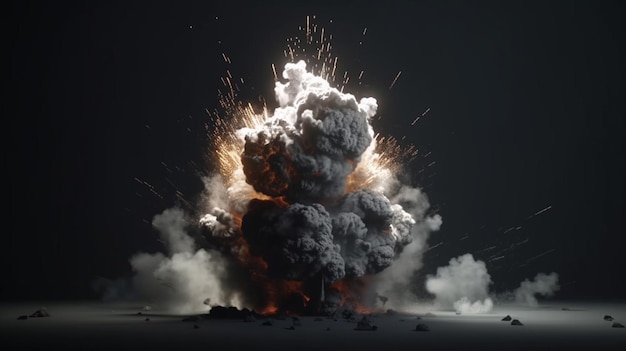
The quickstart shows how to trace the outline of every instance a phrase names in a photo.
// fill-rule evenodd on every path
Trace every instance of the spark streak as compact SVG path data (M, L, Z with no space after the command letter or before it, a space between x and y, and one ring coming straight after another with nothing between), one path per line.
M395 84L400 76L402 71L399 71L397 74L389 87L389 89L390 91Z
M420 118L425 116L431 109L430 107L428 108L420 115L414 120L412 121L411 126L415 125L416 123Z

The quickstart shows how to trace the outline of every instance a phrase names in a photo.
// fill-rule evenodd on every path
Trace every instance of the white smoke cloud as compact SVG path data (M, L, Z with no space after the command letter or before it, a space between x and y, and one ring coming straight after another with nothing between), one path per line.
M472 302L466 297L462 297L459 301L454 302L453 306L456 311L460 313L467 314L474 314L487 313L491 311L494 304L492 298L488 297L483 300L479 300Z
M448 266L438 267L436 276L428 276L426 283L426 287L427 291L435 295L435 302L441 308L454 308L457 312L466 313L484 313L490 311L493 306L493 302L489 295L489 286L491 283L491 279L484 262L475 260L471 254L466 254L451 259Z
M192 252L194 249L194 242L192 238L188 236L185 230L185 225L186 221L184 217L184 212L178 208L171 208L165 210L161 215L157 215L153 218L152 225L160 233L160 237L171 254L174 254L184 252Z
M558 280L558 274L554 272L550 273L551 274L539 273L535 277L533 281L529 281L528 279L524 280L514 292L515 300L518 303L530 306L538 306L536 295L551 296L559 289Z
M130 262L134 272L133 285L139 295L144 298L159 304L164 308L175 313L189 313L206 311L207 307L203 302L208 298L214 303L227 306L231 305L238 306L242 303L236 293L229 293L222 283L226 276L227 261L219 252L200 249L196 251L193 239L185 230L187 223L184 212L178 208L171 208L154 217L152 224L159 232L161 237L167 248L168 254L158 253L138 253L131 258Z
M416 302L417 298L411 290L414 280L415 273L422 267L423 254L427 248L427 241L431 233L439 230L442 223L442 217L438 214L431 216L425 216L430 206L427 196L421 189L404 186L400 186L391 197L394 211L402 211L393 218L405 219L407 214L411 221L394 221L393 227L394 231L401 232L408 231L409 244L405 246L391 266L375 276L371 288L378 294L387 298L385 306L391 308L400 310ZM389 183L395 183L397 189L398 181L394 179Z

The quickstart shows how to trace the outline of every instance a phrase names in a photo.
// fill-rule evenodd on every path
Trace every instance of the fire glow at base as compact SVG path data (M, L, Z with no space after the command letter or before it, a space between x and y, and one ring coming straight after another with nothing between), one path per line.
M251 107L231 109L231 113L244 124L240 129L220 120L213 132L220 174L207 182L206 214L200 219L204 235L213 247L232 256L250 277L246 304L262 313L282 312L299 313L330 313L348 302L359 311L376 306L376 294L366 288L368 277L382 273L400 257L405 246L414 241L416 221L422 232L436 230L441 222L440 216L426 217L427 201L419 189L402 186L393 174L396 158L400 157L400 148L391 142L382 146L378 145L370 120L377 113L377 101L370 97L360 99L334 88L323 78L308 72L304 61L286 64L283 73L286 83L276 82L275 92L279 107L270 115L266 109L261 115L254 114ZM409 147L409 157L416 151ZM411 207L408 213L402 205Z

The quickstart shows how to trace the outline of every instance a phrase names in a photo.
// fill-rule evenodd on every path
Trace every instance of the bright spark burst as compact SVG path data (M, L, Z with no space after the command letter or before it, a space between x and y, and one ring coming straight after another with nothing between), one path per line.
M250 103L244 104L238 98L239 88L229 69L221 80L226 92L218 90L219 104L223 112L207 111L212 120L211 125L205 124L209 139L213 141L211 153L226 186L232 185L237 174L241 174L243 168L241 157L245 143L238 131L242 129L256 129L264 124L270 116L264 101L261 108L255 109ZM370 146L362 156L354 171L348 177L346 191L352 192L361 189L385 190L385 182L394 173L398 171L402 163L411 161L416 158L418 151L413 145L401 146L395 138L376 135ZM333 35L327 35L326 29L313 22L316 16L307 16L306 25L299 28L305 38L294 36L287 39L287 47L284 51L284 56L291 62L304 59L313 74L317 75L334 85L342 92L350 80L348 72L343 72L337 85L338 57L331 53ZM275 64L271 64L272 74L275 81L279 80ZM226 64L231 64L230 57L222 52L222 58ZM395 77L389 88L391 89L400 76L401 70ZM359 84L364 72L360 70L358 77ZM366 34L368 28L364 28L362 36ZM259 193L260 197L266 197Z

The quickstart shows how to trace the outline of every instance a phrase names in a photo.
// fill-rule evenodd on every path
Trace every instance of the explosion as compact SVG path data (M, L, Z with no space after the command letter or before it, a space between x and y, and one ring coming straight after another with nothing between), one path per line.
M230 71L224 82L229 92L219 97L227 117L217 118L209 128L218 174L206 178L198 225L200 236L195 242L201 249L187 247L186 254L191 257L202 250L204 262L220 261L220 267L205 267L211 274L213 287L197 292L213 303L251 308L262 313L332 313L349 302L359 312L375 307L379 289L394 292L399 284L407 284L411 274L419 268L427 237L441 225L440 215L427 216L428 200L420 189L402 185L395 176L398 160L414 158L417 152L412 146L403 151L393 138L378 138L370 122L377 112L378 102L372 97L358 98L330 85L335 78L337 59L325 54L331 47L322 30L316 60L323 61L317 75L308 70L305 60L296 61L293 48L288 48L291 61L285 64L281 81L276 79L274 91L278 106L272 113L265 105L260 113L237 99ZM312 43L317 27L311 28L307 17L306 43Z

